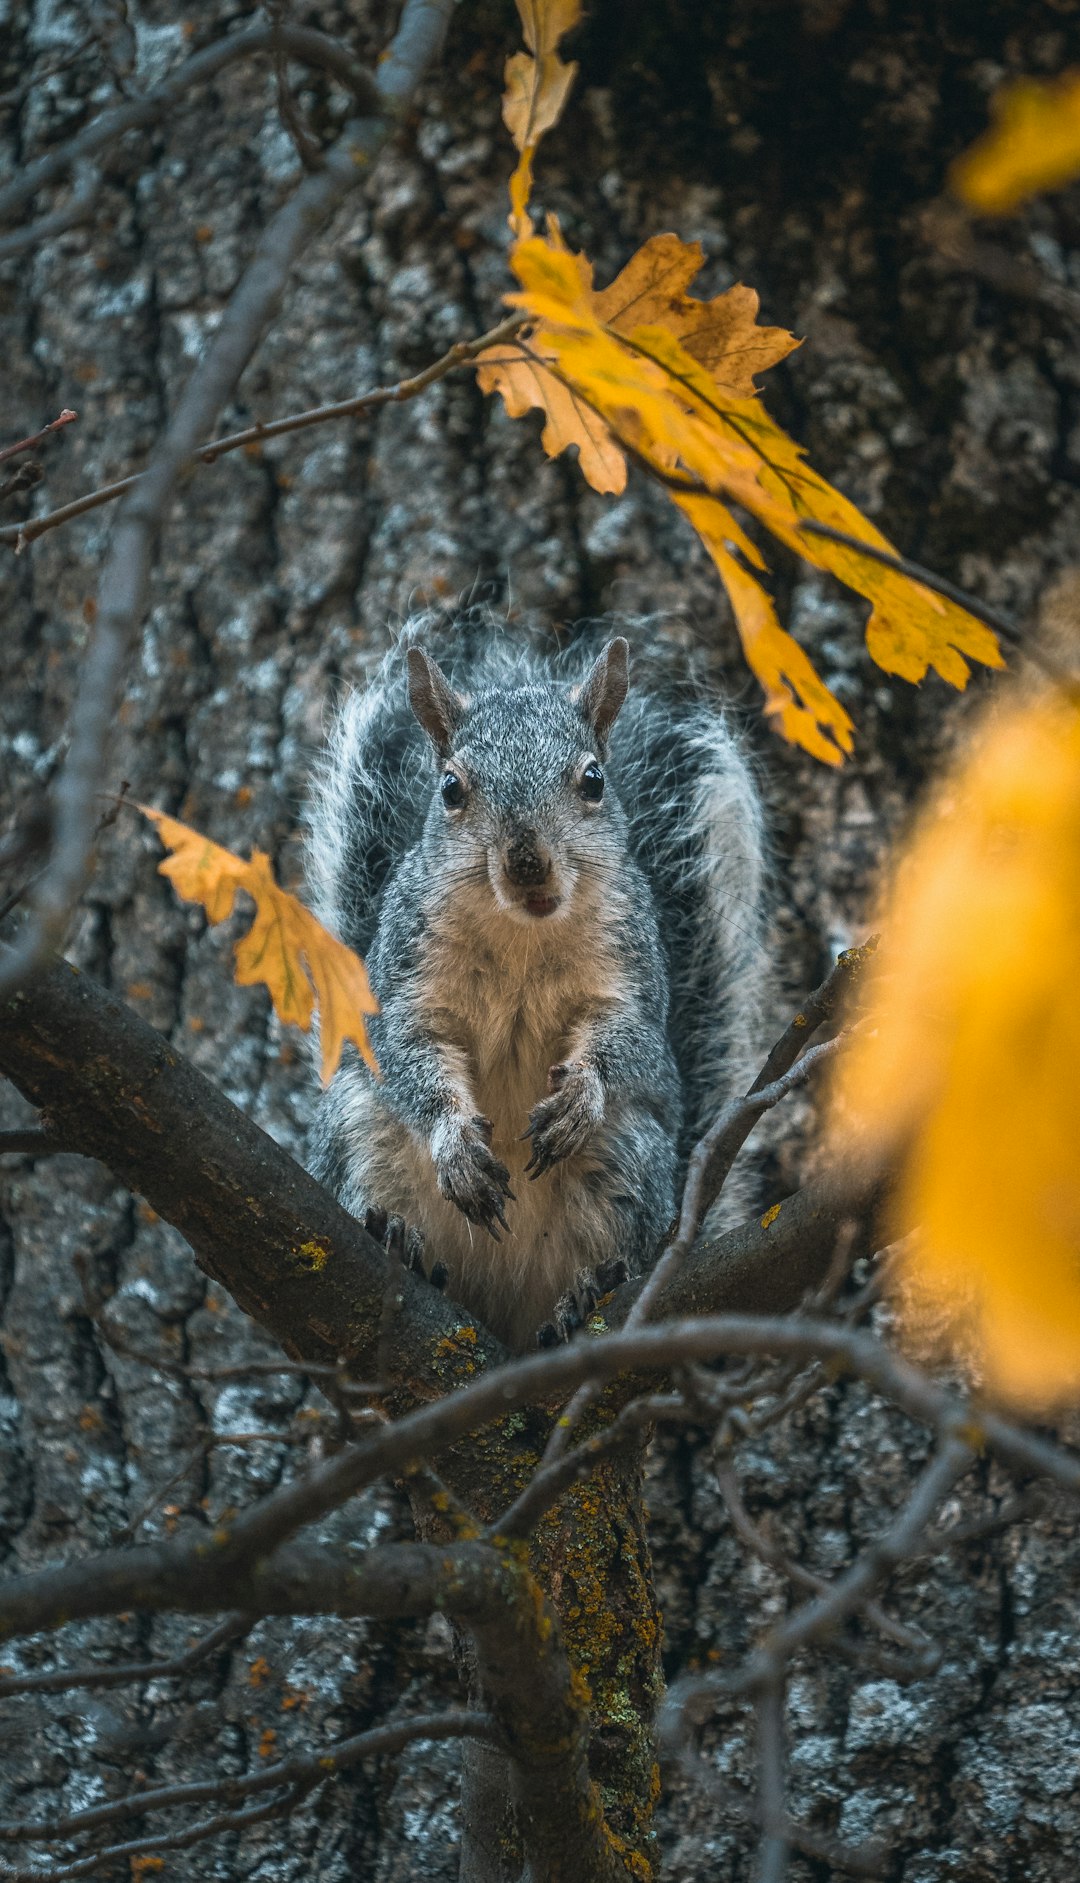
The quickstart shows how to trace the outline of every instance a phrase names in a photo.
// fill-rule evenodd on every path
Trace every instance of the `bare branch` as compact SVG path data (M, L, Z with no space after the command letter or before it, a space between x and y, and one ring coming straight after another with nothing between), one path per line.
M0 221L12 219L41 188L63 176L65 172L131 130L157 125L190 89L208 82L236 61L271 50L279 38L293 56L330 71L352 92L364 113L376 114L393 95L371 78L341 43L313 29L286 24L277 30L269 24L257 24L215 42L194 55L148 92L104 112L70 140L42 154L0 191Z
M65 408L56 418L34 434L10 445L0 448L0 462L4 462L38 446L50 436L78 419L78 415L73 409Z
M514 314L487 333L472 340L456 342L446 353L426 368L391 385L375 388L350 398L277 419L259 423L196 448L188 467L213 463L226 454L327 422L364 416L384 406L411 400L450 372L470 363L494 341L519 327L526 316ZM143 473L136 473L88 493L44 515L17 525L0 527L0 543L11 543L17 551L43 534L95 508L115 500L136 486Z
M0 503L5 502L12 497L34 488L44 479L44 466L37 460L26 460L13 475L0 483Z
M139 1817L160 1811L216 1801L230 1804L286 1786L308 1788L367 1759L397 1752L414 1741L469 1737L497 1740L495 1722L486 1714L452 1708L442 1713L417 1714L328 1744L310 1758L290 1757L237 1776L213 1781L194 1781L148 1789L53 1820L35 1823L0 1822L0 1839L11 1842L50 1842L68 1838L131 1817ZM98 1852L95 1859L100 1862L104 1853Z
M62 1692L83 1688L104 1688L181 1677L250 1631L254 1618L231 1614L186 1650L167 1660L61 1669L0 1679L0 1699L23 1693ZM8 1831L0 1825L0 1836L8 1836Z
M58 236L89 221L93 216L102 182L100 170L88 163L76 165L74 185L66 203L18 229L0 235L0 265L22 254L36 252Z

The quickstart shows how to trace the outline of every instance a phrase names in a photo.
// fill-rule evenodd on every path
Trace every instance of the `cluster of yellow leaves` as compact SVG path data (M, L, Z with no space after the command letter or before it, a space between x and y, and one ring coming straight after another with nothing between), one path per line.
M344 1040L353 1040L374 1074L379 1070L364 1024L364 1016L379 1011L362 960L327 932L310 911L275 882L267 854L256 849L248 862L181 822L140 804L137 808L154 824L164 847L172 853L158 867L183 899L201 903L211 924L221 922L231 915L238 889L244 891L256 904L252 928L235 946L237 984L266 984L280 1020L309 1031L317 1003L322 1079L327 1084L339 1063Z
M960 608L846 546L801 533L802 522L816 520L890 553L890 545L859 511L806 463L801 450L768 415L756 393L753 375L786 356L797 343L785 330L756 325L758 296L740 285L706 302L685 292L704 260L700 247L667 234L651 238L605 290L594 289L589 261L569 252L552 222L545 237L529 236L515 243L510 259L521 289L507 301L527 311L533 323L522 338L478 357L481 389L500 392L513 418L538 405L547 417L542 441L550 456L576 444L583 473L595 489L616 492L625 485L628 453L655 474L705 542L728 592L748 662L765 690L765 710L784 735L827 763L839 763L852 744L852 721L778 619L772 599L758 578L765 561L728 506L736 500L780 540L816 566L829 570L873 602L866 638L871 656L887 670L918 682L931 667L957 687L967 683L969 659L1002 665L995 635Z
M903 1172L897 1221L920 1226L903 1263L901 1295L919 1325L930 1315L979 1356L987 1387L1002 1398L1037 1409L1076 1395L1080 1385L1080 1149L1076 1092L1080 1045L1080 721L1075 700L1063 694L1012 707L992 719L917 831L889 898L868 1023L858 1034L838 1074L835 1127L846 1148L861 1141L900 1153Z
M992 101L992 127L951 166L949 185L964 204L982 215L1008 214L1034 193L1063 186L1080 174L1080 69L1072 69L1049 83L1023 77L1002 88Z
M801 532L804 521L823 524L891 554L891 545L854 506L808 466L798 445L766 414L753 377L785 357L799 343L785 330L757 325L758 296L740 284L706 302L686 292L704 263L701 247L668 233L650 238L606 289L594 288L591 263L568 250L553 219L539 237L526 210L536 142L563 109L575 69L557 58L558 40L578 18L577 0L517 0L530 50L508 61L504 114L521 155L511 183L512 266L520 288L506 300L530 315L529 327L511 341L478 356L480 389L499 392L513 419L539 407L546 417L541 443L552 458L574 445L585 479L599 492L618 493L625 485L629 455L653 472L700 535L727 589L748 663L765 691L765 712L783 735L827 763L838 764L853 745L852 720L779 620L772 599L760 580L765 559L728 507L734 500L802 558L832 573L872 601L866 644L878 665L913 682L932 669L959 688L969 679L968 660L1003 665L995 635L963 610L846 545Z

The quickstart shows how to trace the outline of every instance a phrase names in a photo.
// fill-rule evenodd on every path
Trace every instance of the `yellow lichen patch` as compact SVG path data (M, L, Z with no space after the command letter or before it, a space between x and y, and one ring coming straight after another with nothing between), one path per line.
M772 1206L764 1215L761 1220L761 1227L765 1229L769 1228L779 1215L781 1208L781 1204L777 1203Z
M310 1273L320 1272L325 1266L329 1255L329 1248L323 1241L310 1240L301 1244L294 1252L294 1258L300 1267Z

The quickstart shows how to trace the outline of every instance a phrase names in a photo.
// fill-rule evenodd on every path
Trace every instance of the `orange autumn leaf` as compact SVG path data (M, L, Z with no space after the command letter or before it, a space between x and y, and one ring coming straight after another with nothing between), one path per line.
M569 258L577 272L581 295L596 322L621 336L647 324L663 324L716 381L716 387L738 396L754 395L754 375L781 360L800 343L786 330L756 325L759 302L754 290L738 285L709 301L698 301L684 292L704 264L700 243L687 244L667 232L649 239L606 289L593 289L591 264L581 255ZM547 456L554 457L575 444L585 480L600 493L619 494L626 484L626 458L611 433L585 401L555 375L556 355L542 324L523 343L488 348L477 360L479 385L485 393L499 390L511 418L519 418L535 407L544 411L546 420L541 441Z
M758 457L760 490L774 502L768 511L752 499L748 506L777 537L804 559L829 572L870 601L873 608L865 630L868 650L878 666L915 684L932 669L961 691L970 676L969 659L997 669L1005 665L995 633L966 610L847 546L801 532L804 519L826 524L895 556L893 545L856 507L808 464L801 447L771 418L759 400L727 400L716 411L716 423L735 438L751 447Z
M1048 82L1023 77L1003 87L993 98L991 128L951 166L948 180L952 190L969 208L984 215L1008 215L1034 193L1063 186L1080 174L1080 69L1075 68Z
M700 264L700 249L667 235L651 239L607 290L595 291L588 259L570 253L553 222L546 237L518 241L510 257L521 290L505 299L532 316L532 326L506 348L481 356L480 385L501 392L513 417L539 404L547 414L542 443L552 456L575 442L588 480L599 490L621 490L626 478L625 452L632 452L664 483L672 499L698 530L725 585L749 663L765 689L767 714L781 734L825 762L837 764L852 747L852 721L782 625L752 569L764 569L763 558L734 520L726 503L736 499L795 553L847 583L873 604L866 632L868 651L882 668L917 683L932 669L956 688L966 686L972 659L998 668L1004 664L994 633L960 607L844 544L801 533L803 521L816 521L892 554L889 542L854 506L808 465L801 449L766 412L754 390L753 374L792 350L790 334L756 326L757 296L738 288L709 302L697 302L684 291Z
M838 1071L834 1131L847 1152L861 1143L900 1158L896 1227L920 1226L901 1267L902 1303L918 1328L930 1317L976 1354L989 1390L1020 1406L1043 1409L1080 1395L1080 1181L1075 1092L1080 1045L1080 720L1075 702L1060 694L1016 706L992 719L922 822L889 896L868 1016Z
M576 63L564 63L557 52L560 39L580 20L581 0L516 0L528 51L516 53L507 60L504 72L505 90L502 103L503 119L521 156L510 183L512 229L518 237L533 232L527 206L531 190L533 157L541 136L559 120L578 68Z
M719 388L735 397L753 397L757 390L753 377L785 358L802 343L783 328L758 326L759 297L755 291L739 283L708 301L697 300L684 291L704 266L704 251L699 243L684 243L674 234L664 233L649 239L607 288L594 294L594 305L598 319L622 335L639 328L659 324L678 339L687 352L710 374Z
M709 550L729 596L746 661L765 692L764 712L785 738L826 763L838 766L853 747L853 724L845 709L820 679L806 653L780 623L772 599L750 571L732 554L732 543L750 560L760 560L759 553L721 502L712 497L673 495L673 501L687 516Z
M221 922L232 913L237 890L243 890L256 903L252 929L235 944L236 978L238 985L266 984L280 1020L309 1031L316 1006L319 1012L321 1077L328 1084L339 1063L344 1040L353 1040L374 1074L379 1071L363 1018L378 1011L362 960L329 933L303 903L276 884L267 854L255 848L248 863L181 822L143 805L135 806L153 823L169 855L158 867L183 899L201 903L211 924Z

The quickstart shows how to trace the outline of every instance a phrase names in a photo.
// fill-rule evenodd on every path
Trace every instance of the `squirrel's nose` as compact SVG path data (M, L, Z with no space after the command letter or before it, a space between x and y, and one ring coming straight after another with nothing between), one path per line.
M504 865L508 879L517 886L534 887L544 882L550 873L551 859L535 830L528 829L518 832L505 851Z

